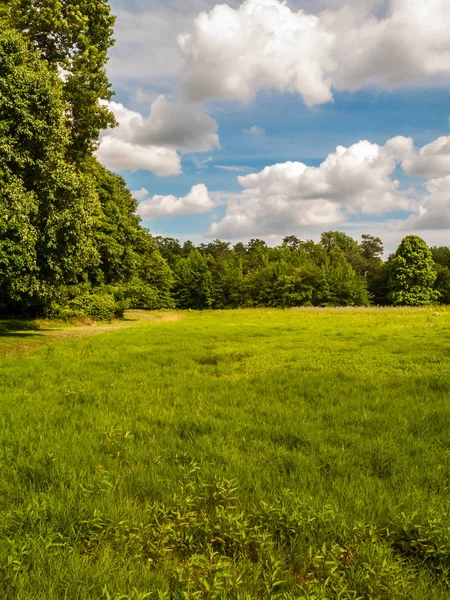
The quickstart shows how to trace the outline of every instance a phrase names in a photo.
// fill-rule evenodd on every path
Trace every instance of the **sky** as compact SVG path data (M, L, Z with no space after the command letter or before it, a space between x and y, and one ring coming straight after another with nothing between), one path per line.
M200 243L217 238L233 242L262 238L271 245L279 243L288 234L304 239L319 239L321 231L341 230L358 239L364 232L381 237L387 252L393 251L406 234L420 235L431 245L450 245L450 0L230 0L224 5L210 0L110 0L116 18L115 43L107 69L115 94L109 105L120 126L102 133L97 157L107 167L123 176L138 202L138 214L152 233Z

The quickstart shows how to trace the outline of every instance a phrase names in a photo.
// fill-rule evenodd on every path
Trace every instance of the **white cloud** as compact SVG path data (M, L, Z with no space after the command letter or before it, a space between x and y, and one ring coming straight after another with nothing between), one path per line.
M256 138L265 136L265 130L257 125L254 125L248 129L244 129L243 132L244 134L252 136Z
M412 139L400 136L391 140L388 143L394 155L401 159L403 169L407 174L430 178L450 175L450 136L443 136L417 150Z
M201 11L210 9L216 4L215 0L138 0L111 0L112 11L117 17L114 34L116 42L110 53L110 60L108 64L108 73L116 89L121 88L128 91L137 85L161 89L172 89L183 68L183 60L177 45L177 35L189 28L193 20ZM228 4L237 4L237 0L227 0Z
M131 143L110 135L103 137L99 148L96 153L98 160L106 167L114 171L132 171L145 170L150 171L160 177L177 175L181 174L181 160L178 154L173 150L149 146L144 146Z
M248 167L236 166L218 165L214 165L214 168L227 171L234 172L246 171Z
M186 75L183 87L186 96L191 99L226 98L249 102L261 90L268 89L298 93L309 106L332 101L332 89L355 90L367 85L373 85L381 89L387 89L416 82L423 82L428 78L450 74L450 2L446 0L388 0L386 9L380 12L379 2L350 0L342 7L338 1L335 6L316 15L293 9L281 0L245 0L237 9L221 3L209 11L201 13L195 20L189 33L179 35L179 45L186 62Z
M172 103L166 100L164 96L160 96L152 104L149 118L141 121L140 126L135 129L134 136L137 142L166 147L186 152L205 152L219 145L219 141L217 133L218 125L216 121L204 113L203 107L196 103Z
M123 104L112 102L107 104L119 123L117 128L103 132L97 156L102 164L114 170L149 170L160 176L176 175L181 173L181 161L177 152L205 152L218 145L219 141L216 131L218 126L216 121L205 114L201 106L193 103L172 103L166 100L164 96L160 96L152 103L149 117L146 119L139 113L126 108Z
M336 34L335 54L337 67L333 76L333 85L340 89L358 89L367 84L376 86L383 89L389 89L414 82L424 81L428 77L450 74L450 38L448 34L450 19L450 3L446 0L388 0L385 18L378 18L372 14L370 5L359 7L356 0L337 11L327 11L321 15L321 24Z
M428 193L423 199L419 208L418 214L412 216L402 222L391 222L391 228L399 230L435 230L450 229L450 176L432 179L425 184Z
M391 177L397 165L395 157L391 155L388 145L381 147L365 140L347 148L340 146L318 167L311 167L299 162L289 162L266 167L262 172L238 177L243 190L239 196L230 201L225 217L219 222L213 223L209 235L232 237L254 235L280 234L301 228L314 227L326 228L342 224L349 214L379 215L396 210L412 210L417 208L417 201L411 192L399 190L399 182Z
M143 188L137 192L133 192L133 196L140 202L136 213L144 219L149 220L164 216L173 216L190 214L195 213L204 213L209 211L214 207L214 203L210 197L208 190L204 184L200 184L192 187L191 191L184 197L178 198L171 195L166 196L156 195L150 198L148 196L148 192Z
M299 92L309 106L331 101L330 82L327 75L334 67L332 52L334 37L332 33L323 29L317 16L306 14L302 11L294 12L284 3L277 0L245 0L236 10L225 4L216 5L209 13L203 12L195 20L191 32L179 36L179 44L187 66L187 77L184 83L184 90L188 98L199 100L214 97L237 99L246 102L252 100L258 91L269 88L284 92Z

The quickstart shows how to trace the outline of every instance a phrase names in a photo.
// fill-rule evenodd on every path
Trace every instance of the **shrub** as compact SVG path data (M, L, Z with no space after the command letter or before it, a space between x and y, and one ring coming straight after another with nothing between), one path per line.
M101 321L122 317L127 304L115 298L113 294L105 292L93 293L88 292L71 299L61 304L53 303L48 316L59 319L65 320L86 318L90 318Z

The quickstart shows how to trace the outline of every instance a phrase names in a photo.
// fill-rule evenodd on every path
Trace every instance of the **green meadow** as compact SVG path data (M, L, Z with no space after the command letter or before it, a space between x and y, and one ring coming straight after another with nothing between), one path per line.
M229 599L385 599L426 600L450 598L450 310L420 309L347 309L251 310L169 313L128 313L124 322L98 326L66 327L47 322L0 321L0 597L10 600Z

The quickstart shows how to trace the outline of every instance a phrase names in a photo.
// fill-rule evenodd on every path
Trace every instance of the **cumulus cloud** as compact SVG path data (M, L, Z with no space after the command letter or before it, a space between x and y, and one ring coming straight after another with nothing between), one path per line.
M327 74L333 69L332 51L335 36L321 27L319 18L314 15L308 15L301 11L293 11L283 2L276 0L246 0L236 9L224 4L217 5L209 12L203 12L195 19L191 33L181 34L178 39L181 51L186 61L188 74L183 87L188 98L199 100L214 97L231 98L247 102L253 99L259 90L273 88L282 92L299 92L309 106L331 101L330 81Z
M219 139L217 133L218 125L216 121L204 113L203 107L195 103L172 103L166 100L164 96L160 96L152 103L149 119L143 119L134 132L136 141L143 143L166 147L187 152L205 152L219 145Z
M448 35L448 26L450 22L450 3L445 0L389 0L385 18L378 18L364 6L358 10L353 1L338 11L326 11L320 16L323 27L336 33L335 51L337 59L335 72L333 76L333 84L340 89L357 89L368 83L386 89L426 79L431 76L450 74L450 39Z
M399 181L391 177L396 168L397 162L388 149L364 140L347 148L340 146L318 167L311 167L299 162L288 162L267 167L258 173L237 177L244 190L230 202L225 217L219 222L213 223L209 233L213 236L265 235L269 233L282 234L295 228L336 226L344 222L348 215L354 214L379 215L395 210L414 210L418 204L411 192L399 190Z
M149 170L160 176L176 175L181 172L181 161L177 152L205 152L218 145L217 122L204 113L202 106L194 103L168 102L164 96L160 96L152 103L149 117L145 118L139 113L126 108L122 103L110 102L108 106L115 116L120 126L103 133L97 156L102 163L110 169L135 171L142 169Z
M148 170L161 177L178 175L182 172L180 156L173 150L152 146L144 146L126 141L111 135L103 137L99 148L96 153L98 160L106 167L114 171L129 171Z
M389 141L387 145L392 153L401 160L403 170L408 174L413 175L430 178L450 175L450 136L443 136L417 150L412 139L399 136Z
M200 184L192 187L191 191L184 197L178 198L172 195L165 196L157 195L148 198L148 191L143 188L137 192L133 192L133 196L140 202L137 211L138 215L147 220L151 220L163 216L174 216L198 213L204 213L209 211L214 207L214 203L210 197L208 190L204 184Z
M428 193L424 197L417 214L410 217L402 222L397 221L390 224L392 229L409 230L441 230L450 228L450 176L432 179L425 184Z
M214 97L235 99L246 102L252 100L260 90L267 89L298 93L309 106L332 101L332 89L355 90L367 85L374 85L381 89L387 89L424 80L433 76L450 74L450 37L447 32L450 21L450 2L444 0L389 0L385 11L380 13L377 2L350 0L342 7L339 3L318 15L308 14L303 10L291 9L283 0L246 0L237 8L222 4L200 14L195 20L190 32L178 36L179 45L186 62L187 73L183 86L187 98L201 100Z

